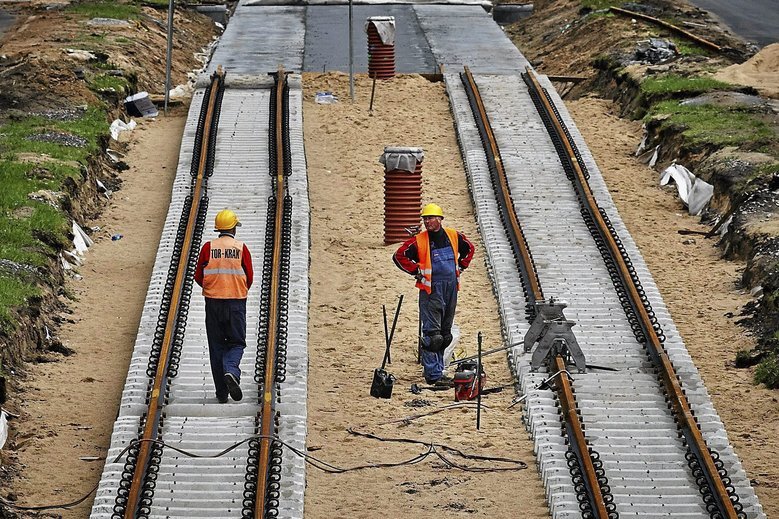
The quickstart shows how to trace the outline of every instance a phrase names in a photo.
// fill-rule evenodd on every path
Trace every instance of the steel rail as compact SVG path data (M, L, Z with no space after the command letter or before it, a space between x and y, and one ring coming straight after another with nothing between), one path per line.
M585 489L589 502L594 508L593 513L595 518L608 519L609 515L605 501L600 491L601 487L597 473L589 453L589 448L584 433L584 428L577 410L575 397L571 383L568 377L565 361L561 355L556 355L553 360L553 369L557 376L555 383L562 413L566 424L566 429L573 451L580 463L580 467L586 482ZM581 463L582 458L586 463Z
M269 317L265 359L265 371L261 391L261 416L257 480L254 510L254 518L265 519L267 510L266 493L269 482L269 477L275 408L277 329L279 318L279 298L283 221L285 197L285 156L284 137L286 130L284 123L284 111L286 106L284 95L286 78L281 67L277 74L273 95L276 108L274 125L275 151L276 207L273 246Z
M520 270L523 275L523 282L529 283L526 288L528 296L532 298L531 305L544 299L540 283L534 266L529 248L526 242L513 205L506 175L496 140L477 85L468 67L464 67L464 82L468 84L466 90L476 109L474 114L482 137L488 163L496 169L498 185L496 189L507 230L510 239L519 249ZM603 494L603 490L590 454L590 449L584 434L583 425L577 411L575 397L567 373L564 360L561 355L556 355L552 361L554 372L558 373L557 393L563 413L566 432L584 479L585 491L595 519L609 519L609 513Z
M538 95L564 147L568 159L571 163L580 192L617 267L624 286L630 298L632 307L638 316L646 338L646 343L650 356L654 359L673 411L680 425L687 444L697 459L714 498L721 517L725 519L735 519L739 518L698 426L674 368L652 324L651 319L632 280L630 272L615 240L601 214L594 196L571 143L559 120L554 115L553 107L545 95ZM531 67L527 67L527 76L534 89L541 94L543 90Z
M485 133L486 138L485 147L489 147L488 160L496 169L499 186L497 193L500 203L506 210L504 215L508 220L506 224L511 230L511 239L519 256L517 260L525 266L522 270L523 279L527 284L528 295L532 298L529 305L534 307L534 303L544 299L540 284L534 269L531 255L528 247L524 239L524 234L513 207L511 195L500 152L477 86L470 69L466 66L464 70L464 75L474 99L477 110L481 128Z
M129 492L128 501L124 515L125 519L133 519L138 516L144 489L144 485L150 462L151 454L157 438L169 380L168 374L174 333L178 319L178 312L198 214L200 210L200 205L208 159L211 136L211 127L219 89L211 88L206 116L204 121L197 175L192 190L193 202L188 216L182 252L179 259L170 308L168 312L163 341L152 388L136 464ZM223 79L224 74L220 69L215 75L214 80Z

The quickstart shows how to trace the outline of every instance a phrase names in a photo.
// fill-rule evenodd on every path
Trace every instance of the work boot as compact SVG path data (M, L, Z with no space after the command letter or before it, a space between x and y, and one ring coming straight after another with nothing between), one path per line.
M438 380L434 382L434 385L438 386L453 387L453 379L450 377L446 375L442 375Z
M224 378L225 383L227 386L230 397L235 401L240 401L242 398L242 391L239 385L238 381L234 375L230 373L225 373Z
M228 399L228 397L227 395L221 396L222 395L217 395L217 401L220 403L227 403Z

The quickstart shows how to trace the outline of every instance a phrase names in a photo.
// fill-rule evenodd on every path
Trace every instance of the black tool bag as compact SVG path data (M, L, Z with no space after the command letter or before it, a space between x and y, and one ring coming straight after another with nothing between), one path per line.
M378 368L374 370L373 378L370 390L370 395L377 398L381 398L390 399L392 394L393 387L395 380L394 376L382 368Z

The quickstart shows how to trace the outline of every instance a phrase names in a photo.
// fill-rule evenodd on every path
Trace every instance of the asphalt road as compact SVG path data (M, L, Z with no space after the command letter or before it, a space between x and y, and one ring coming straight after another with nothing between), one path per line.
M779 0L690 0L691 3L716 15L738 35L757 44L762 47L772 43L779 42Z

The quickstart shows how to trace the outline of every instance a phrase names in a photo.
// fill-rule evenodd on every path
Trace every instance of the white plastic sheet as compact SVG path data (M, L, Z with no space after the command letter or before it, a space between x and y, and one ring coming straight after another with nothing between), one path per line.
M123 121L119 119L112 122L109 128L111 135L114 140L118 140L119 134L124 131L129 131L134 130L137 124L132 118L128 124Z
M0 450L3 448L7 440L8 435L8 431L7 416L5 411L0 411Z
M74 236L73 241L75 248L76 252L83 255L87 250L94 243L91 239L74 220L72 223L72 233Z
M672 179L676 184L679 197L688 208L689 215L698 216L708 204L713 194L713 186L698 178L685 167L674 163L662 172L660 178L660 186L667 185Z

